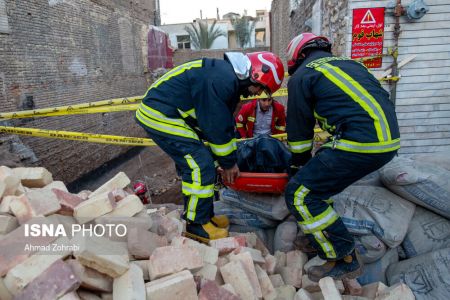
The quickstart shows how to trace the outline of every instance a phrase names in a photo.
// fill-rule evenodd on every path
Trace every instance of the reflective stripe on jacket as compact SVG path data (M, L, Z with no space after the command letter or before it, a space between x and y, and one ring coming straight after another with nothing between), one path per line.
M389 94L383 89L378 81L363 65L348 58L332 57L329 53L322 51L314 51L301 65L290 79L288 85L287 131L289 144L295 164L302 165L311 157L315 123L317 119L322 128L330 133L334 138L322 147L332 147L345 151L363 153L380 153L394 151L400 148L400 135L394 105L389 99Z
M236 162L236 141L235 137L233 112L239 100L239 82L231 64L223 60L205 58L186 63L174 68L155 81L149 88L143 100L136 113L136 119L145 129L167 137L176 139L207 140L212 152L222 168L231 168Z

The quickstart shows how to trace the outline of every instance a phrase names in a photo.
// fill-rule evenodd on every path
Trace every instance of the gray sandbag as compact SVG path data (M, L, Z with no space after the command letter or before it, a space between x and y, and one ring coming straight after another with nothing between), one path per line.
M276 227L278 224L278 222L261 216L253 213L231 205L223 201L214 201L214 213L217 215L226 215L229 219L231 224L254 227L263 229L268 228Z
M284 195L262 194L240 192L225 188L220 190L219 195L220 195L220 199L232 205L254 213L267 218L280 221L284 219L289 213L288 209L285 202Z
M397 283L402 282L409 286L413 292L417 300L427 300L434 299L445 300L449 299L450 291L450 248L445 248L392 264L387 269L386 274L389 286Z
M385 186L398 195L406 199L445 217L450 219L450 171L433 164L428 163L403 157L404 158L396 158L379 170L382 180Z
M396 247L388 250L384 256L380 259L374 262L369 264L365 264L363 270L363 274L357 278L358 282L362 285L370 284L370 283L382 281L385 285L387 283L386 272L387 269L390 265L399 261L399 258Z
M356 235L375 235L387 245L392 248L397 247L403 240L407 231L409 223L414 212L415 205L394 194L385 188L381 187L367 186L350 186L342 192L332 197L334 201L334 208L341 217L344 223L350 232Z
M417 206L406 235L402 245L404 251L407 258L410 258L418 255L445 248L450 248L450 221L432 212L418 206Z
M429 163L440 167L450 171L450 156L448 152L437 152L433 153L426 153L416 154L409 156L407 156L416 161L420 161Z
M365 235L363 236L355 236L355 247L358 251L362 260L365 264L369 264L374 262L380 259L385 255L386 251L386 247L384 243L376 237L372 235Z
M296 249L294 243L297 236L298 227L296 222L287 221L278 225L278 226L275 232L274 239L274 243L273 247L275 253L277 251L288 252Z
M384 187L383 183L382 183L380 175L378 171L378 170L375 171L369 174L352 184L353 185L373 186L375 186Z

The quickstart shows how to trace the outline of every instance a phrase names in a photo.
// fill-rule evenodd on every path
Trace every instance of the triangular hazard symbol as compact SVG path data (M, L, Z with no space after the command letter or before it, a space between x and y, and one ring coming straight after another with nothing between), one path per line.
M368 9L361 22L359 23L364 24L375 24L376 22L376 21L370 9Z

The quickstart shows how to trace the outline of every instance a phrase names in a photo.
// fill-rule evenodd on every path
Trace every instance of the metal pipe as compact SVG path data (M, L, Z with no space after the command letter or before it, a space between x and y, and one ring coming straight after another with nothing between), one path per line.
M391 100L395 106L396 101L397 85L398 77L399 73L398 68L398 53L399 37L401 33L400 18L404 13L404 8L401 3L401 0L397 0L396 5L394 11L395 18L394 33L394 46L391 54L393 58L392 69L392 78L395 80L389 81L391 86L392 86L391 91Z

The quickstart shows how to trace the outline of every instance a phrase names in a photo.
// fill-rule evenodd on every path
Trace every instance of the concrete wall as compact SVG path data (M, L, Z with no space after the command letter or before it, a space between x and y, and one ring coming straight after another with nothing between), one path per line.
M81 0L77 1L59 0L50 0L8 1L0 0L0 90L0 110L4 112L15 111L32 108L42 108L81 103L106 99L144 94L149 83L146 74L147 45L146 40L148 24L154 22L154 0L125 1L121 0ZM12 150L18 152L26 164L34 164L47 167L53 174L55 178L69 182L126 151L127 147L116 146L20 136L20 138L1 135L1 139L10 141ZM31 119L7 122L8 125L49 129L132 136L144 136L143 131L133 122L132 113L107 113L101 114Z

